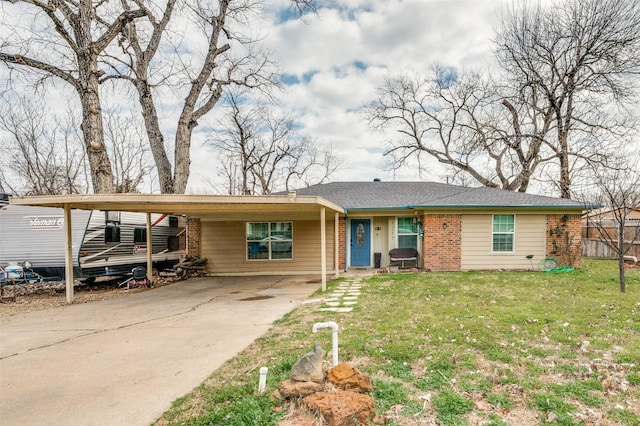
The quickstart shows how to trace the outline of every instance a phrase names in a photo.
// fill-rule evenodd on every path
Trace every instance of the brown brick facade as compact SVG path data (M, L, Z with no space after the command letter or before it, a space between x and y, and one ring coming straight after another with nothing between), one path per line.
M422 243L422 268L432 270L460 270L461 266L461 232L462 216L455 214L429 214L422 217L424 236Z
M572 215L564 214L549 214L547 218L546 252L548 257L553 257L557 259L567 266L579 267L581 258L581 217L577 214Z
M201 256L201 223L200 219L196 218L189 218L187 222L187 256L194 257Z
M338 251L339 249L339 260L338 262L340 271L346 269L346 248L345 244L346 240L346 217L340 217L339 220L339 224L338 228L339 236L338 242L339 246Z

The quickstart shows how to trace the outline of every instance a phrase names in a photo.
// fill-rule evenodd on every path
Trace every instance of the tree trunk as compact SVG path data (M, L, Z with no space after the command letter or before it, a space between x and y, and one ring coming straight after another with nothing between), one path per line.
M157 169L161 193L166 194L170 194L175 192L174 181L172 174L172 168L164 146L164 137L160 129L157 112L149 86L145 80L136 80L136 86L139 96L139 101L141 106L148 138Z
M113 173L110 160L104 142L104 133L99 92L99 81L97 61L97 56L92 55L84 62L80 62L79 77L79 87L77 87L82 108L82 122L81 126L92 177L93 193L113 193Z
M181 114L176 131L175 144L175 161L174 184L174 192L178 194L183 194L186 190L190 169L190 154L191 134L192 130L197 124L192 121L193 109L185 108Z
M624 255L625 251L624 248L624 226L625 222L621 221L618 225L618 264L619 272L620 292L625 293L626 291L625 270L624 259Z

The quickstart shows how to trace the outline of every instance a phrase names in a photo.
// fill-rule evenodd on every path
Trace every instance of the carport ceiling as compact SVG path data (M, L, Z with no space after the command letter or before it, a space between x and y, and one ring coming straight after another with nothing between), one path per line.
M259 212L267 214L314 214L319 212L323 207L331 211L341 214L345 213L343 208L320 197L312 196L298 196L293 192L283 196L241 196L158 194L104 194L14 197L10 198L10 204L62 208L67 205L72 209L125 211L179 215L187 215L193 217L210 217L218 215L241 214L246 214Z

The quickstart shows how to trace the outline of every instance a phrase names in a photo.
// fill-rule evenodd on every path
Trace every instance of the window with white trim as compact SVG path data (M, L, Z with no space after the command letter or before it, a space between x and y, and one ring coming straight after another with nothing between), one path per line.
M398 231L397 236L398 240L397 247L400 248L418 248L418 237L419 233L418 226L418 222L416 217L400 217L397 219L398 225Z
M247 260L291 260L293 257L292 245L293 247L292 222L247 222L246 226Z
M514 252L515 230L515 215L493 215L492 236L492 252Z

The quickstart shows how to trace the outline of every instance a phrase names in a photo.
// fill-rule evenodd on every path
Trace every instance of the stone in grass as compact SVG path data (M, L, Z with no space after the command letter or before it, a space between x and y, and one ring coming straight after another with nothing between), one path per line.
M282 396L287 397L304 397L312 394L317 392L324 391L324 387L322 384L310 381L303 382L299 381L288 380L284 380L279 383L278 390Z
M319 412L329 426L351 426L355 424L367 424L371 422L375 415L375 401L370 396L350 391L340 391L336 392L319 392L303 398L302 402L304 406L313 411Z
M324 374L322 368L322 362L326 352L322 348L319 343L315 343L314 348L312 351L306 354L291 367L291 379L295 381L306 382L312 381L310 382L322 383L324 380Z
M362 373L355 367L353 367L345 363L341 363L327 371L327 380L335 385L338 389L345 390L349 390L361 393L371 392L373 389L372 382L369 376Z

